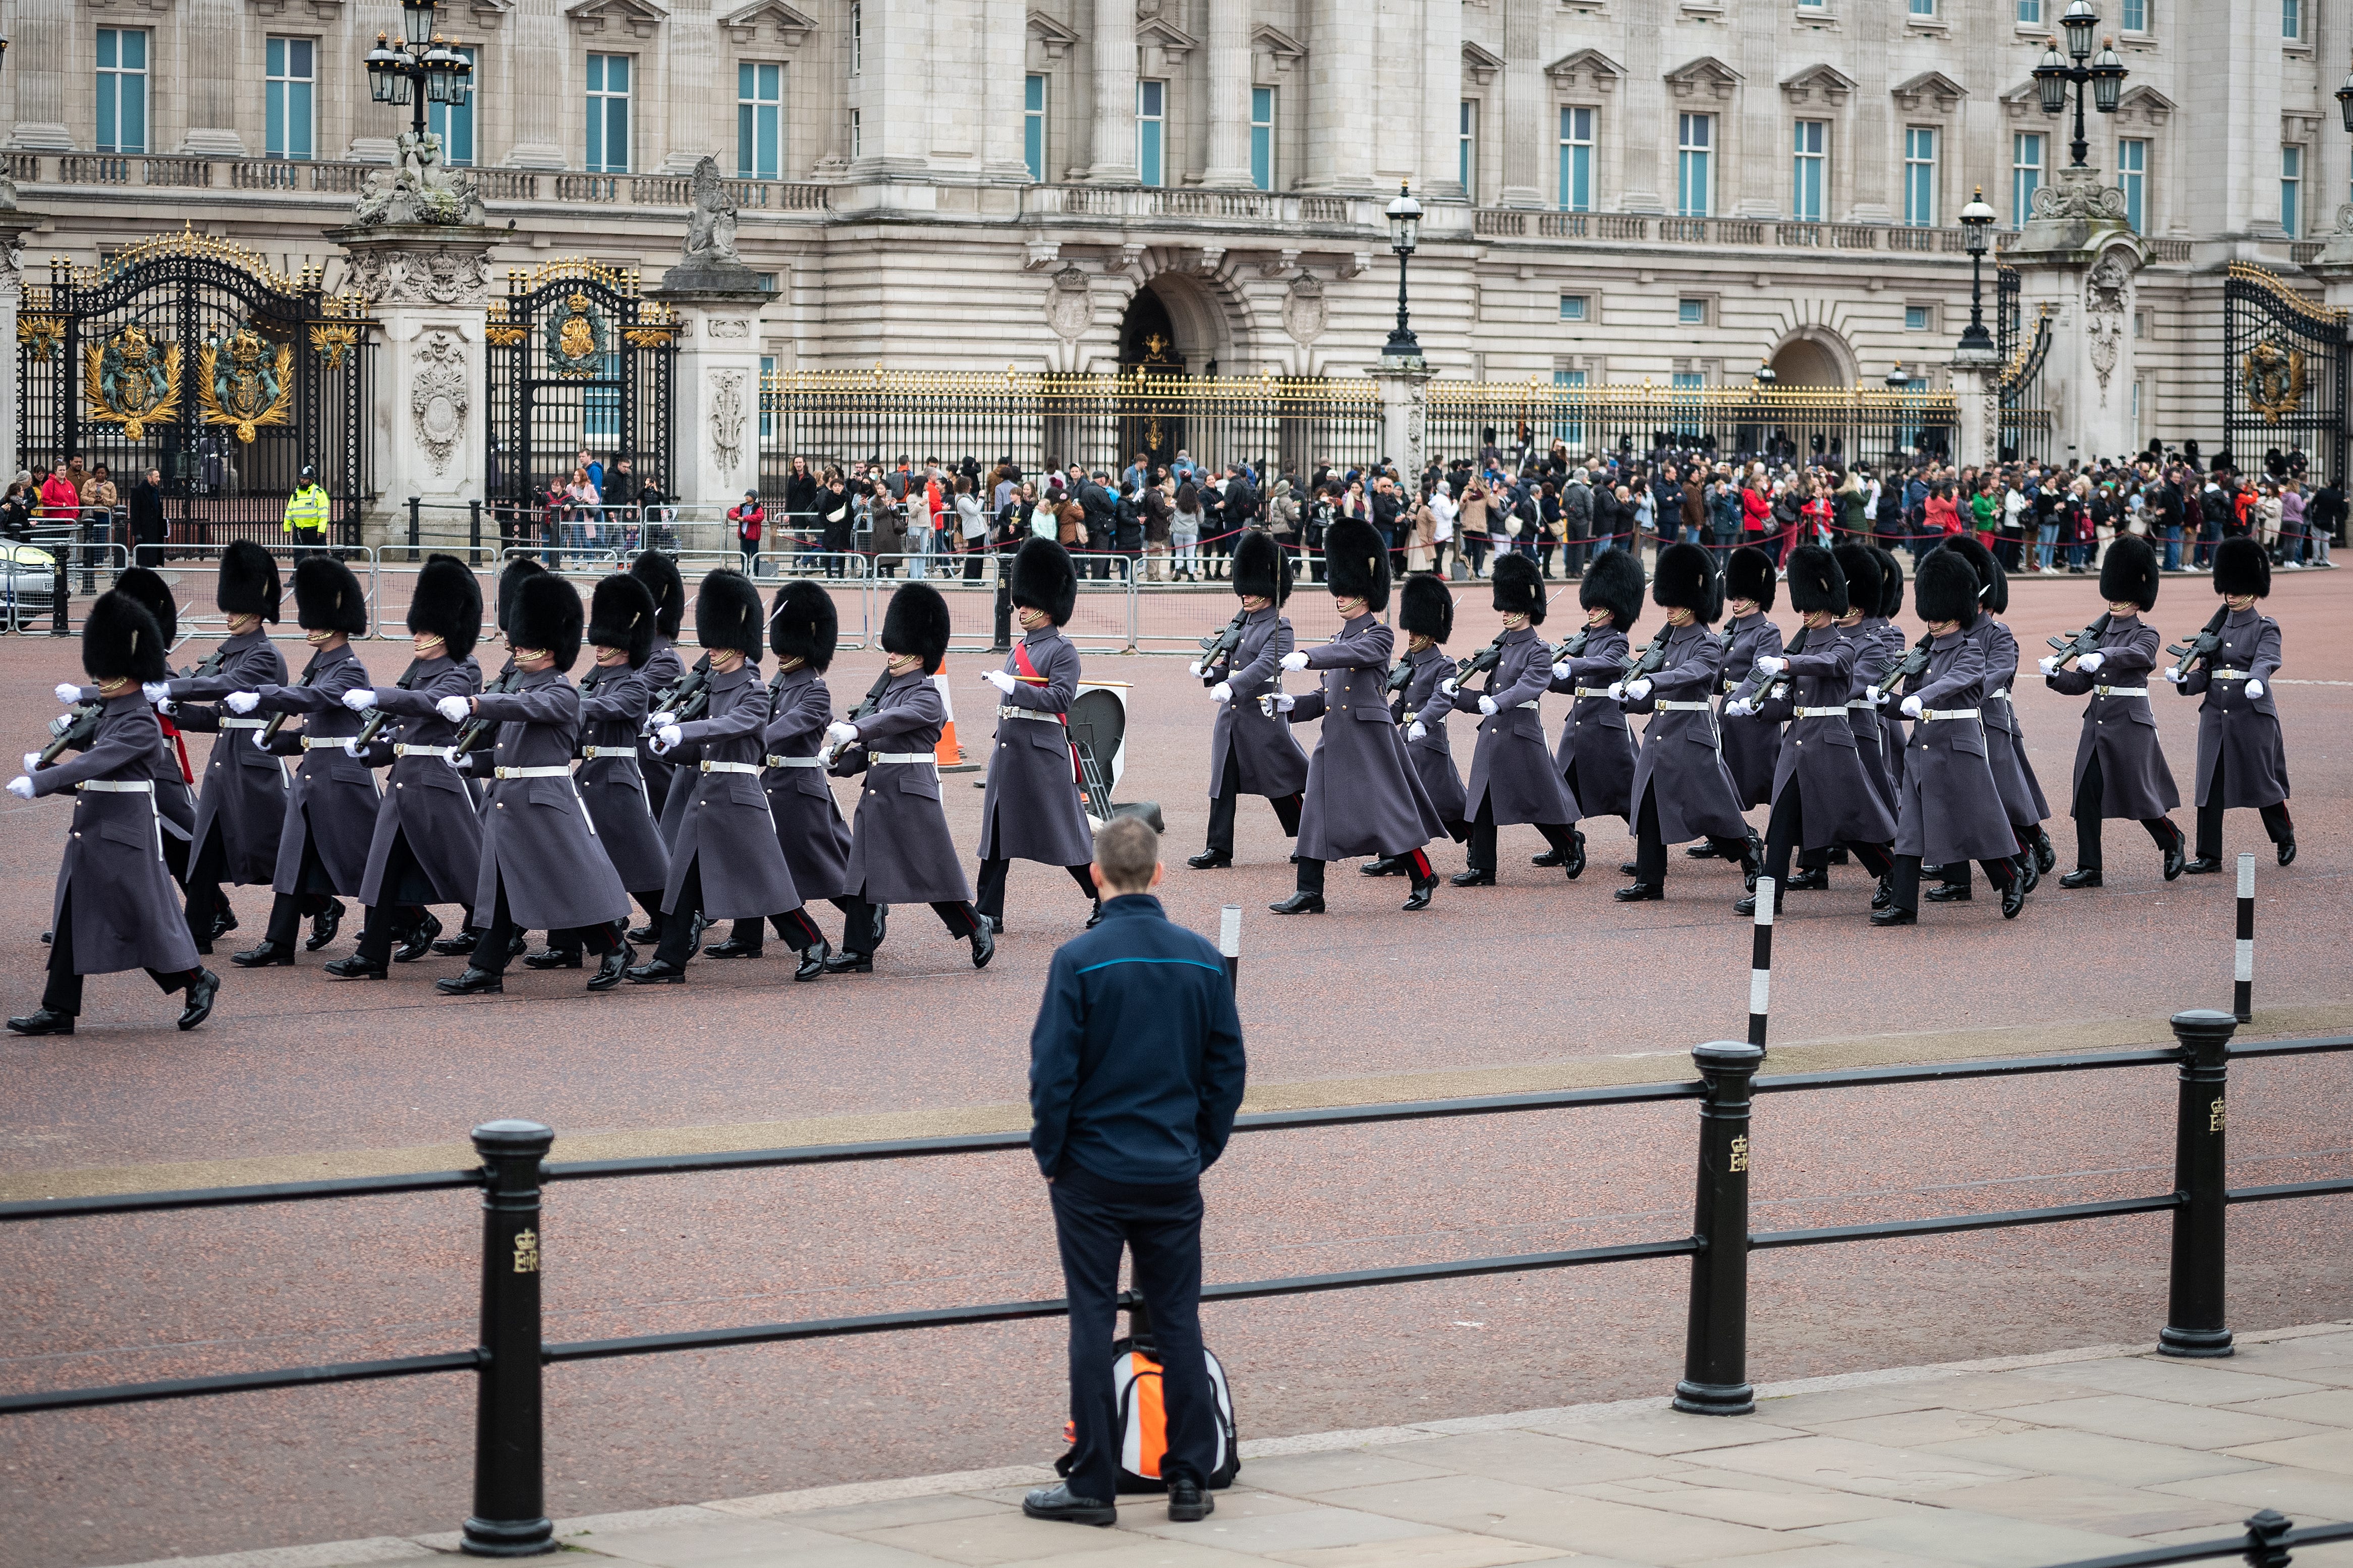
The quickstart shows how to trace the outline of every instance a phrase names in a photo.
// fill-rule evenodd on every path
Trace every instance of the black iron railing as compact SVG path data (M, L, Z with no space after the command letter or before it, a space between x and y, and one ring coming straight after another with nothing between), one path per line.
M2055 1568L2148 1568L2239 1556L2254 1568L2289 1568L2292 1548L2353 1540L2353 1522L2335 1522L2294 1529L2288 1518L2266 1508L2247 1519L2245 1533L2238 1537L2174 1544L2061 1564Z

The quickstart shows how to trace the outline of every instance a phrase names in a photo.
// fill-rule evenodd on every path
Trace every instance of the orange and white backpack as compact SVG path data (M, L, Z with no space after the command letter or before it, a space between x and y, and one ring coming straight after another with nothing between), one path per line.
M1166 1410L1164 1403L1162 1366L1152 1347L1124 1337L1113 1343L1114 1385L1124 1436L1117 1485L1119 1493L1161 1493L1167 1488L1161 1468L1167 1449ZM1214 1466L1206 1485L1212 1489L1229 1488L1240 1468L1233 1402L1227 1374L1215 1354L1205 1348L1204 1352L1216 1410ZM1058 1471L1067 1476L1071 1462L1067 1454L1056 1462ZM1076 1435L1066 1423L1065 1441L1073 1443Z

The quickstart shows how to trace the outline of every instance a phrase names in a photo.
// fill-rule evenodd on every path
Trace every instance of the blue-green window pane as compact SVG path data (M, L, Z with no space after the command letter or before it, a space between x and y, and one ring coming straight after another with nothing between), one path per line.
M2146 32L2148 28L2148 0L2122 0L2121 12L2121 26L2126 32Z
M1560 109L1557 205L1560 210L1584 212L1592 210L1593 110L1589 108L1570 106Z
M1931 128L1913 128L1905 131L1905 221L1908 226L1935 226L1936 220L1936 131Z
M98 72L96 81L97 121L94 145L100 153L139 153L146 152L147 80L145 73L148 35L144 30L100 28L97 32Z
M591 54L587 57L585 166L592 173L628 173L629 166L629 59L628 56Z
M2303 10L2302 0L2282 0L2282 37L2288 39L2300 39L2303 36L2302 19Z
M1559 296L1559 320L1566 321L1582 321L1588 319L1588 297L1582 295L1565 295Z
M1147 186L1159 186L1165 184L1163 134L1165 121L1165 82L1153 80L1138 82L1137 136L1140 183Z
M1703 326L1706 324L1706 308L1704 300L1684 299L1678 301L1678 322L1682 325Z
M1930 330L1930 311L1928 307L1913 305L1905 307L1905 329L1911 331L1921 331Z
M2016 19L2021 25L2040 25L2042 21L2042 0L2017 0L2016 10Z
M2300 196L2302 150L2300 146L2287 145L2281 149L2281 225L2291 237L2301 235L2301 205Z
M783 67L754 62L738 62L738 142L737 174L742 178L778 179L782 158Z
M1687 216L1705 216L1711 211L1713 116L1683 113L1678 117L1678 158L1677 214Z
M1557 393L1566 395L1559 402L1565 405L1553 427L1553 437L1566 444L1573 453L1580 452L1585 444L1585 429L1581 416L1581 397L1587 386L1587 373L1580 370L1556 370L1553 374L1553 384Z
M459 104L433 103L428 105L428 130L441 140L444 162L453 165L469 166L475 162L473 91L470 89L466 102ZM477 50L471 46L453 46L456 52L470 62L480 64Z
M311 40L272 37L266 41L265 150L269 157L297 161L313 158L313 46Z
M1250 129L1250 162L1252 184L1261 190L1271 190L1274 187L1275 121L1275 89L1261 87L1252 89Z
M2119 168L2120 184L2126 198L2127 223L2136 233L2146 233L2146 199L2147 141L2140 139L2126 139L2119 142Z
M1475 202L1477 198L1477 101L1462 100L1458 106L1458 180L1469 199Z
M1047 110L1048 78L1041 74L1030 74L1025 79L1024 120L1024 155L1029 179L1043 183L1047 177Z
M2011 227L2022 227L2032 215L2032 202L2041 184L2044 155L2044 135L2034 132L2013 133L2013 169Z
M1793 167L1792 217L1804 221L1820 221L1823 216L1825 202L1824 191L1827 159L1827 121L1802 120L1795 121L1793 138Z

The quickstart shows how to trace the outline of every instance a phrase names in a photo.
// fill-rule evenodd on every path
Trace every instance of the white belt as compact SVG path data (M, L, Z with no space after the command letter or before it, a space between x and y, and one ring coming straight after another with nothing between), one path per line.
M2104 686L2095 686L2093 689L2096 696L2125 698L2137 697L2146 698L2148 694L2148 689L2146 686L2136 688Z
M85 780L74 787L80 790L100 793L140 794L153 794L153 781Z
M218 721L218 727L223 730L237 729L264 729L268 721L262 719L251 718L222 717Z
M936 755L932 752L889 753L869 752L870 763L889 764L906 764L936 763Z
M345 741L356 737L315 737L304 736L300 739L301 747L305 752L322 748L343 749Z
M571 769L565 765L516 767L499 766L494 769L494 776L500 780L553 777L571 777Z
M396 757L419 756L433 757L447 761L453 760L459 754L455 746L425 746L397 743L393 748Z
M2213 668L2208 672L2211 679L2225 680L2243 680L2252 679L2251 672L2247 670L2229 668Z
M1537 710L1540 707L1540 700L1530 700L1515 705L1519 709L1532 710Z
M715 773L755 774L761 771L760 765L751 763L706 760L699 763L700 770L706 773Z
M1835 718L1843 719L1848 711L1844 706L1837 707L1799 707L1794 710L1794 716L1799 720L1812 719Z
M773 768L792 768L822 769L825 765L824 760L818 756L780 756L772 754L765 757L766 765Z
M1936 710L1924 710L1918 717L1925 721L1944 721L1975 719L1979 718L1979 709Z
M638 754L635 746L583 746L580 754L584 759L612 758L636 758Z
M1028 720L1037 721L1059 723L1062 722L1062 715L1058 713L1033 710L1008 705L998 705L997 711L1000 719Z
M1712 705L1706 701L1660 700L1654 705L1657 711L1690 711L1713 712Z
M1878 705L1867 699L1852 699L1845 705L1846 710L1851 710L1859 709L1868 711L1875 711Z
M2002 688L1986 693L1982 700L1989 702L2010 700L2011 693L2008 688Z
M1604 698L1609 695L1608 689L1595 689L1579 686L1574 689L1574 696L1577 699Z

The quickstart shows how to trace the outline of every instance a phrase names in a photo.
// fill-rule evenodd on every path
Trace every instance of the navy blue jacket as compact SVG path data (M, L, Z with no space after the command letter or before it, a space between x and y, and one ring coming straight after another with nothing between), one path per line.
M1238 1015L1220 954L1209 941L1168 921L1157 898L1137 893L1106 900L1100 926L1062 945L1054 955L1031 1042L1031 1146L1042 1173L1051 1178L1072 1163L1110 1181L1137 1185L1190 1182L1220 1156L1243 1097L1247 1068Z

